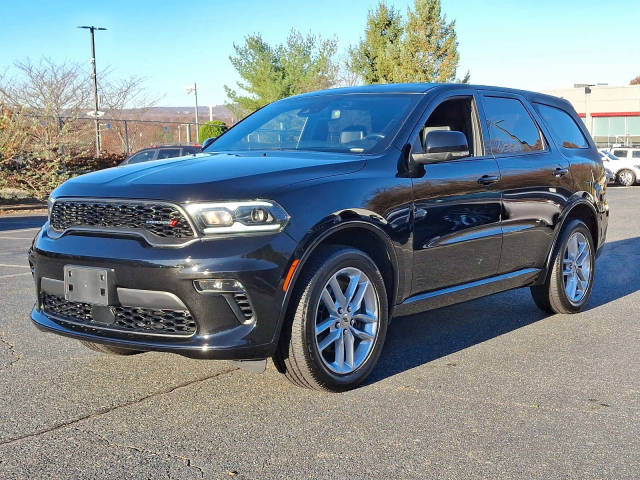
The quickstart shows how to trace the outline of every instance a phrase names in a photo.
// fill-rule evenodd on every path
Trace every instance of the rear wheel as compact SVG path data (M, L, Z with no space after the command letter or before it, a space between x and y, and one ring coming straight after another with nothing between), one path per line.
M79 341L86 347L94 351L107 354L116 355L132 355L144 352L135 350L118 347L110 346L102 344L81 340Z
M591 233L587 226L581 221L576 219L570 221L561 234L560 242L552 263L551 271L543 285L531 287L531 292L534 300L538 307L549 313L578 313L588 301L593 284L595 261L595 250Z
M622 169L617 174L617 181L620 185L625 186L629 186L633 185L636 181L635 175L633 171L626 169Z
M310 260L297 283L292 300L291 317L283 329L283 334L274 361L279 370L296 385L319 390L342 391L358 386L370 374L378 360L385 339L388 321L388 306L384 281L375 263L362 251L345 247L323 247Z

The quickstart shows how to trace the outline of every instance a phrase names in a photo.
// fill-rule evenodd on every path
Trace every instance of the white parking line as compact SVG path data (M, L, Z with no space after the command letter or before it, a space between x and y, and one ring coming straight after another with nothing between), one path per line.
M24 268L30 268L30 266L26 265L7 264L0 264L0 267L7 267Z
M32 240L32 238L28 237L10 237L0 236L0 239L17 240Z
M26 275L31 275L31 272L24 272L20 273L5 275L0 275L0 279L6 278L19 276Z

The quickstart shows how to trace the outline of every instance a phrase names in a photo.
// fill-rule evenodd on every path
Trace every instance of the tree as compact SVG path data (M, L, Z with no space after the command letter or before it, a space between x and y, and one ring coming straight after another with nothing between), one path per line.
M142 116L152 107L158 103L159 98L149 97L144 78L133 76L128 78L112 80L111 69L100 72L98 88L101 101L100 108L106 112L105 117L111 119L121 121L111 122L111 131L117 138L123 151L125 151L127 133L129 138L129 151L135 151L142 147L145 136L141 135L145 130L145 125L137 122L128 122L126 133L123 119L131 119L131 109L135 109L136 116Z
M223 121L219 120L215 120L213 121L209 121L200 126L198 138L200 145L208 138L213 138L217 137L223 133L227 129L226 125Z
M630 81L630 85L640 85L640 76L637 76Z
M245 93L239 93L225 85L225 89L232 107L245 113L251 112L273 101L293 95L330 87L336 83L338 69L333 59L337 49L337 42L331 39L327 40L315 35L302 36L299 32L292 30L285 43L272 47L258 34L247 36L243 45L234 45L235 55L228 57L242 79L236 86Z
M459 62L458 45L454 21L448 22L441 10L440 0L414 0L414 9L408 8L406 22L397 11L381 1L376 10L369 13L365 35L358 45L350 50L351 66L363 79L365 83L416 82L450 82L457 81L468 83L470 76L468 72L462 80L456 80L456 72Z
M376 10L369 12L365 32L365 36L356 47L351 47L349 51L350 58L345 66L362 78L365 84L389 83L394 81L394 70L399 61L398 56L403 33L403 22L401 14L395 8L387 6L385 2L380 2Z

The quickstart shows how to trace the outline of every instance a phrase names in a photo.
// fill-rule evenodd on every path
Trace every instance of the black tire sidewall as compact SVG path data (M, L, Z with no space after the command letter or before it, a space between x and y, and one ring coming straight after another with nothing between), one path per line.
M310 294L305 309L303 330L304 334L305 356L321 382L335 390L348 389L362 382L371 372L375 366L383 349L388 323L388 303L384 281L375 263L363 252L350 248L346 248L335 253L325 261L312 277ZM372 283L376 291L378 299L378 332L373 349L365 363L353 372L345 375L339 375L332 372L325 366L316 347L315 328L315 320L316 308L320 301L320 296L327 282L333 274L346 267L355 267L364 272Z

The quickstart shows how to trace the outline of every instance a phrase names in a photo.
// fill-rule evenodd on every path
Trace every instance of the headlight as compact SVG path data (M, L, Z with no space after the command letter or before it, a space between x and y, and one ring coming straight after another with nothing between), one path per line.
M260 233L277 232L283 229L290 218L284 209L275 202L267 201L241 201L237 202L201 203L187 205L186 209L202 233L207 235L222 234Z
M47 200L48 214L48 218L50 219L53 206L54 202L54 200L50 195Z

